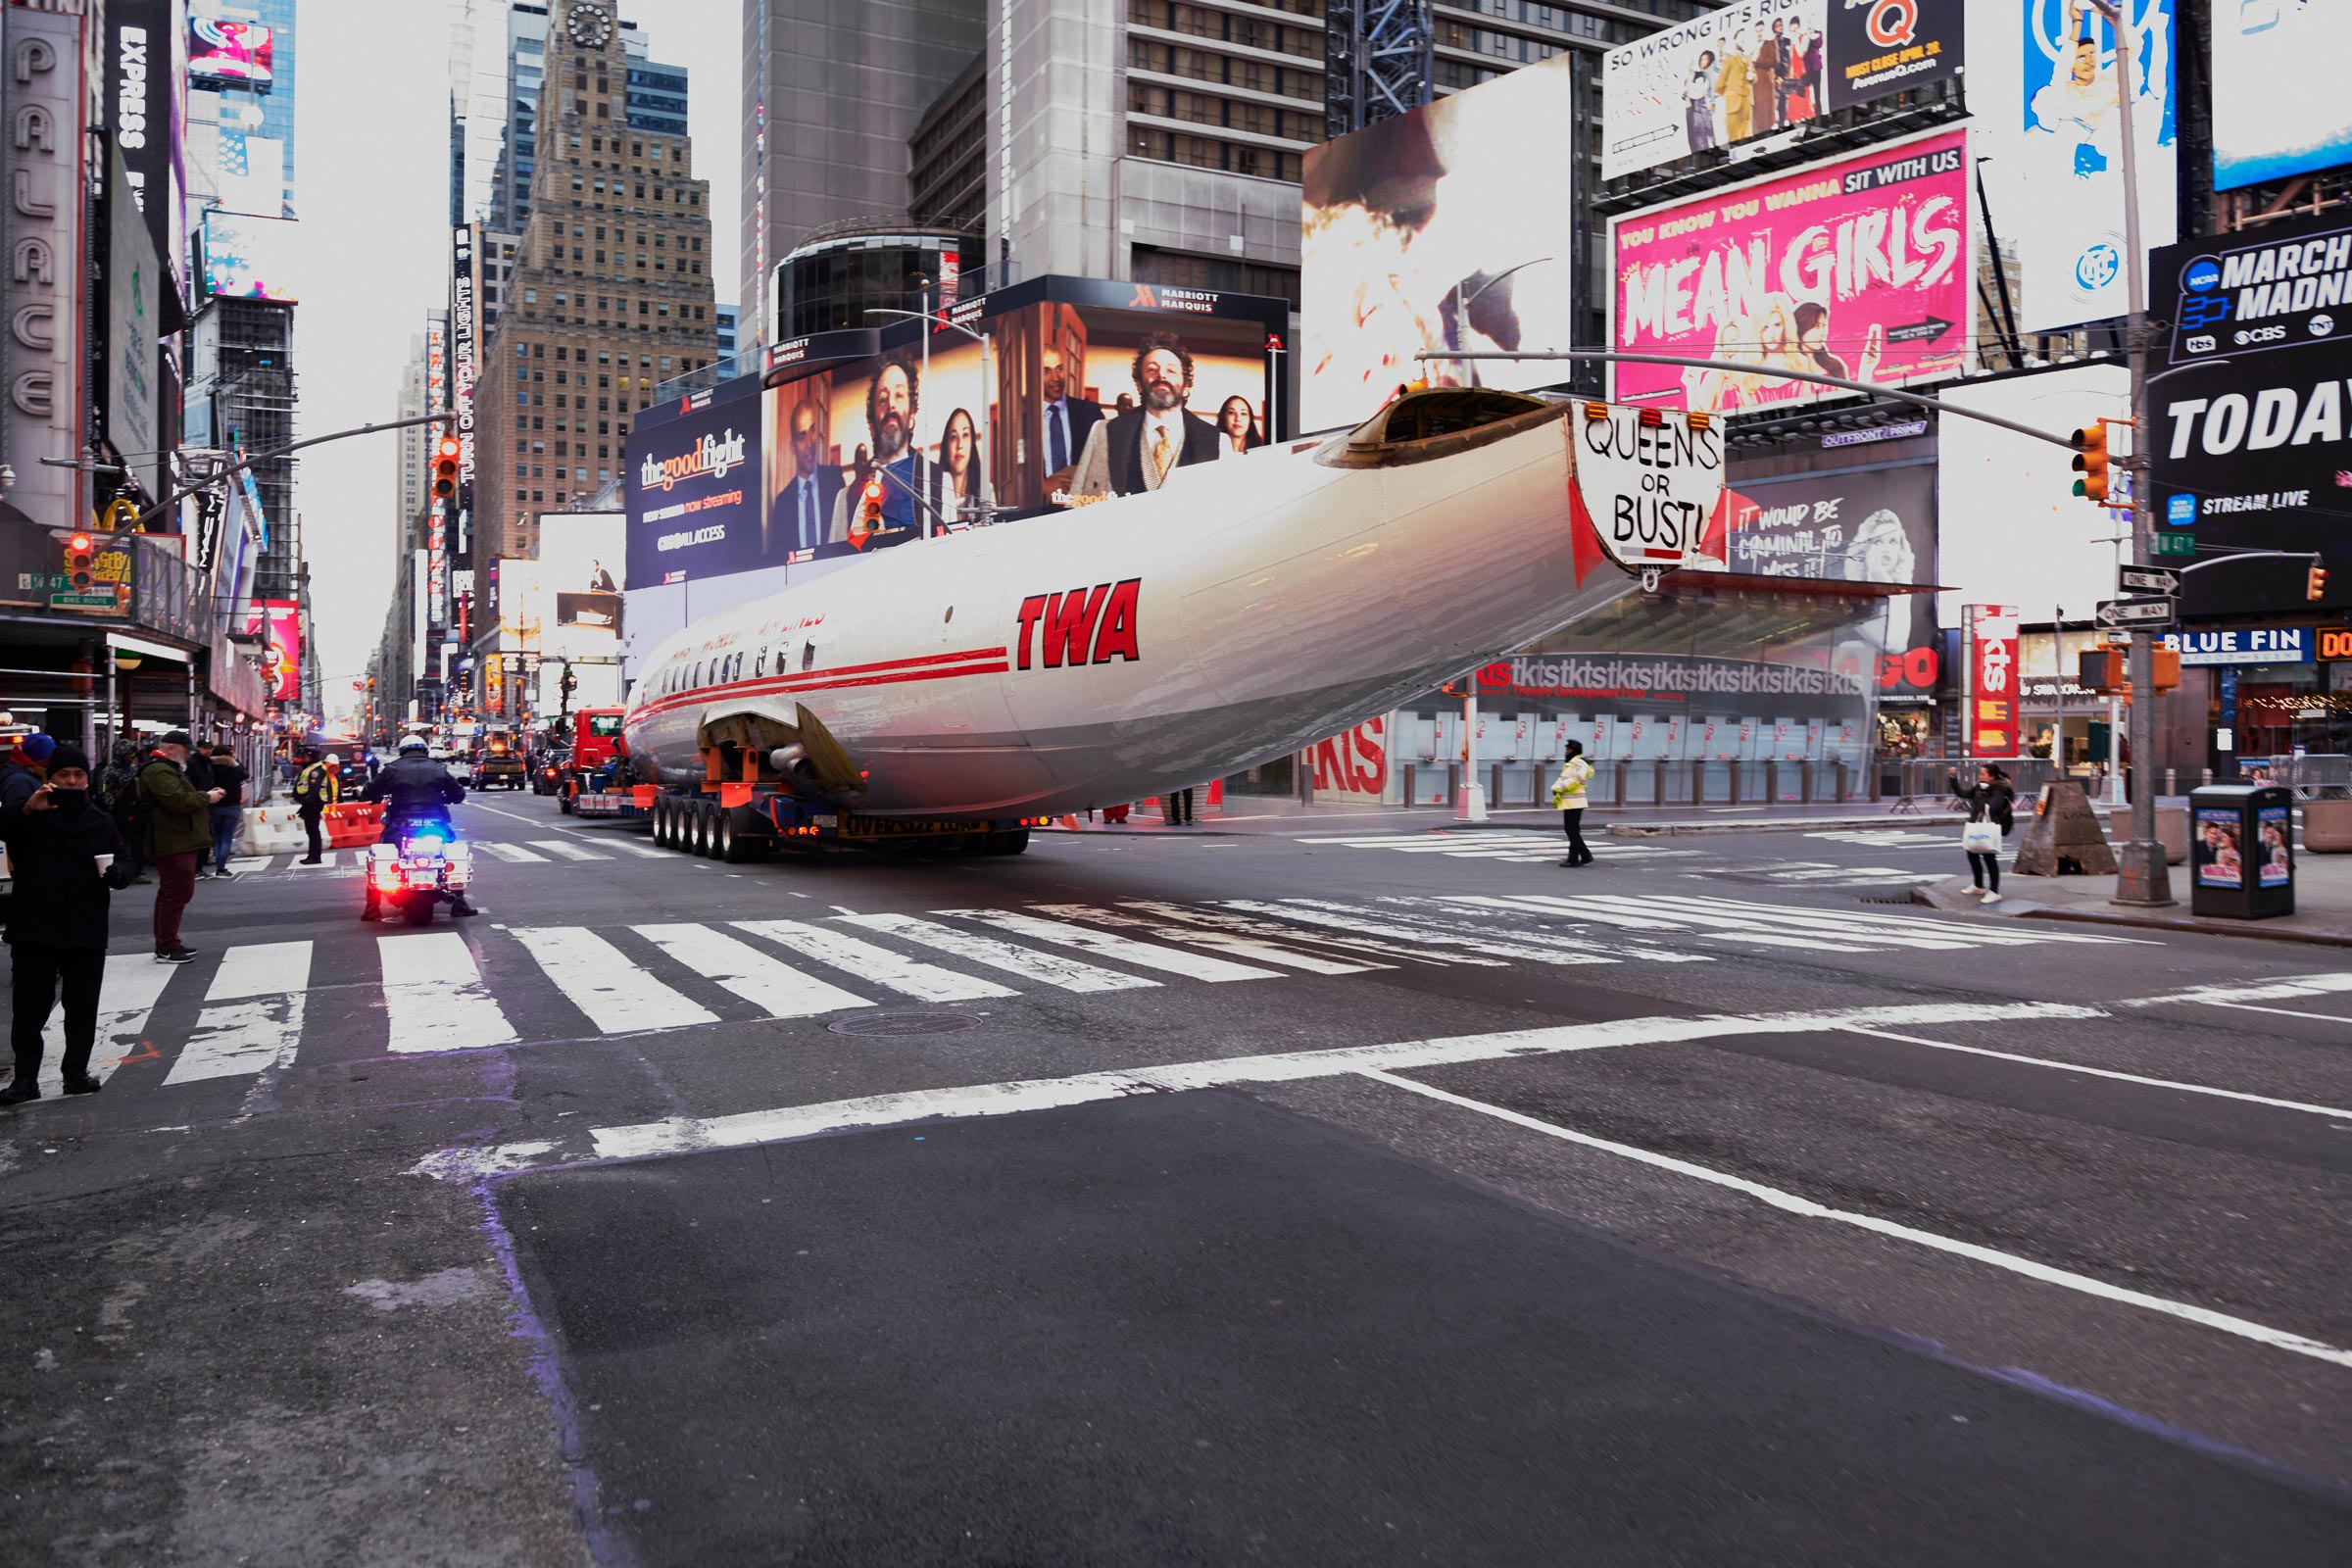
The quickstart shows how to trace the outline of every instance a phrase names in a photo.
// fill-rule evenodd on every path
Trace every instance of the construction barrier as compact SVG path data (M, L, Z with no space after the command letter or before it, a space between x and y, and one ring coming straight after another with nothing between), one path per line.
M328 842L334 848L352 848L373 844L379 840L382 830L383 803L346 802L324 808L321 825Z
M310 841L298 808L288 805L246 808L238 847L240 853L250 856L307 852ZM376 842L381 832L382 803L344 803L326 808L321 814L321 837L332 848L362 847Z

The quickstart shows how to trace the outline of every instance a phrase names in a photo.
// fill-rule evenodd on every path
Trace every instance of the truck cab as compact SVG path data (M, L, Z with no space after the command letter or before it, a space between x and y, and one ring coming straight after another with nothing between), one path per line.
M484 737L475 759L470 787L480 791L494 786L512 789L522 789L527 782L527 769L521 753L514 736L505 732L491 732Z

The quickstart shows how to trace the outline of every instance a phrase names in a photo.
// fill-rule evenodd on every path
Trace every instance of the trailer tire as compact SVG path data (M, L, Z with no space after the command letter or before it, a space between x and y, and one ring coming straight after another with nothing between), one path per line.
M714 833L714 809L708 800L697 800L692 804L690 815L693 853L697 858L711 858Z
M670 802L666 796L657 796L652 805L651 811L654 842L658 848L672 848L672 836Z
M1004 856L1016 856L1024 853L1028 847L1030 835L1028 828L995 831L988 834L983 844L984 854Z
M747 864L760 858L763 844L762 836L746 830L747 823L753 819L750 812L741 808L722 811L721 820L723 838L718 858L726 864Z

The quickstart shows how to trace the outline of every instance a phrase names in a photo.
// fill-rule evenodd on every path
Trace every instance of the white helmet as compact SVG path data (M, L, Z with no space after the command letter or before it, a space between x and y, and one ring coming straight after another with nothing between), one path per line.
M398 750L404 755L413 752L429 752L428 742L420 735L412 734L404 737L400 742Z
M323 760L328 766L340 766L340 757L336 754L331 752L326 754Z

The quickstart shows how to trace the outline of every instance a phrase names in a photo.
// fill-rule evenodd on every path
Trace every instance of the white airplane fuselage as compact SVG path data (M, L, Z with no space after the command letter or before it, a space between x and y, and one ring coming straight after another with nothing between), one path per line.
M847 752L864 780L837 804L870 814L1035 816L1133 801L1235 772L1335 734L1630 592L1633 577L1602 562L1579 588L1571 554L1567 410L1555 406L1383 458L1357 451L1353 467L1326 461L1349 441L1289 444L1175 471L1161 489L1044 516L912 542L682 628L650 655L630 699L623 729L638 774L676 787L703 782L706 725L748 714L789 723L804 707Z

